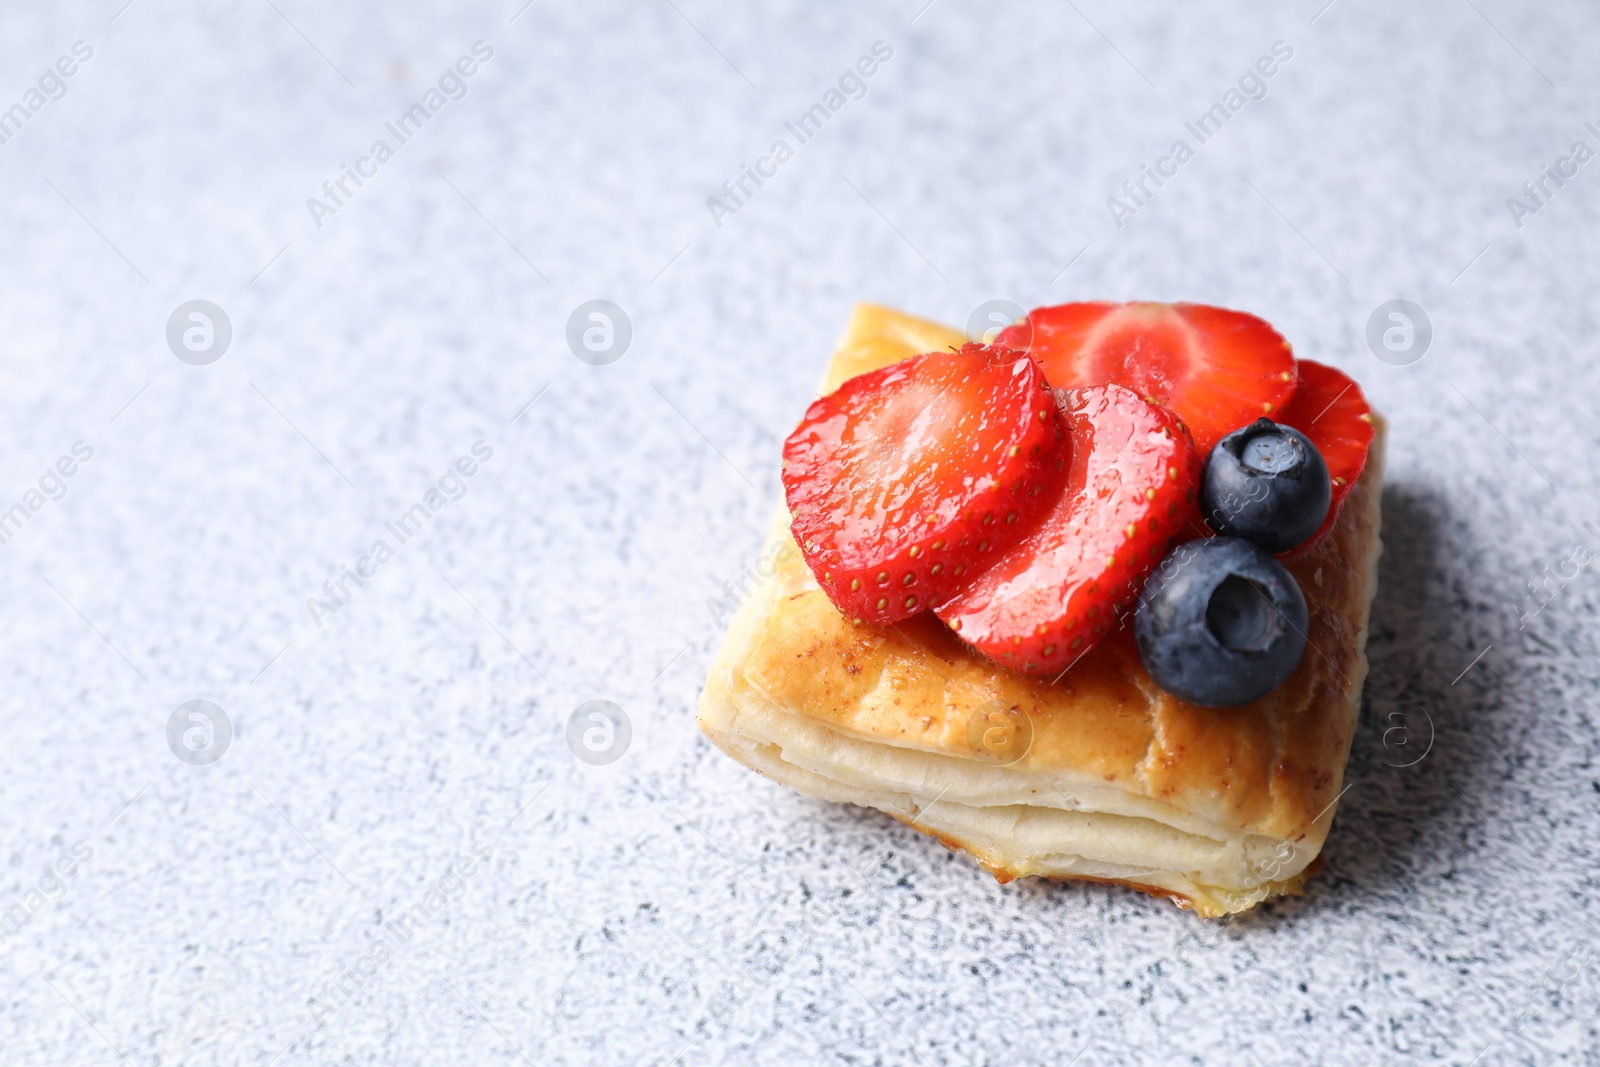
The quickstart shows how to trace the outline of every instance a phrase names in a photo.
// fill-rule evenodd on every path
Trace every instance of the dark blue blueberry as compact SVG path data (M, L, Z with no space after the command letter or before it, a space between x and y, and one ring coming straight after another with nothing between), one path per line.
M1321 525L1331 503L1331 479L1325 462L1314 444L1298 430L1263 418L1222 438L1210 452L1203 467L1200 490L1201 513L1216 533L1250 540L1273 553L1285 552L1309 538Z
M1272 555L1259 546L1230 536L1194 540L1174 548L1147 579L1141 592L1134 627L1141 658L1152 679L1163 689L1191 703L1214 707L1237 706L1255 701L1275 688L1294 670L1304 651L1308 623L1306 602L1297 581Z

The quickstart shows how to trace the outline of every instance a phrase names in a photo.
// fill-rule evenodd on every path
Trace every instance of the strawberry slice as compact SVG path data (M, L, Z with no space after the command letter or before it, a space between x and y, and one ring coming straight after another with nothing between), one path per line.
M1054 500L1069 447L1059 412L1037 362L1018 351L969 343L957 351L929 353L851 379L833 393L814 402L785 444L782 476L796 540L809 567L840 612L855 622L894 622L943 601L1030 531Z
M1374 436L1370 406L1356 382L1336 368L1310 360L1299 360L1299 378L1292 400L1275 420L1301 431L1316 445L1328 468L1332 481L1332 499L1327 516L1319 530L1295 550L1300 551L1320 540L1333 525L1340 505L1364 470L1370 444Z
M1188 425L1196 447L1203 457L1222 436L1264 415L1275 418L1289 400L1295 388L1295 361L1288 342L1262 319L1242 312L1195 304L1085 302L1035 309L1026 320L1001 331L995 343L1027 350L1041 361L1046 377L1055 388L1075 388L1103 384L1124 385L1152 402L1171 407Z
M1036 530L935 611L959 636L1002 664L1030 673L1055 674L1066 668L1117 624L1115 618L1130 606L1145 575L1161 560L1193 506L1201 465L1187 430L1171 410L1148 403L1131 390L1116 384L1057 391L1073 449L1061 492Z

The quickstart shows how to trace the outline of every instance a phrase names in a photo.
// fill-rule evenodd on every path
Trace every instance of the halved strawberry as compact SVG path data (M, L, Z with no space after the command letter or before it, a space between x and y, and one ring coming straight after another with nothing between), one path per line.
M1264 415L1274 418L1289 400L1295 386L1295 360L1286 340L1261 318L1241 312L1195 304L1084 302L1034 309L1026 321L1007 328L997 336L996 343L1029 351L1040 360L1051 386L1069 388L1118 383L1157 403L1171 407L1188 425L1197 449L1203 457L1222 436Z
M794 536L810 569L841 613L857 622L894 622L942 601L1030 531L1053 502L1069 448L1059 412L1037 362L1019 351L968 343L961 350L921 355L851 379L833 393L814 402L785 444L783 478Z
M1319 541L1333 525L1341 504L1364 469L1374 432L1370 406L1357 383L1336 368L1310 360L1300 360L1298 385L1289 404L1274 420L1299 430L1312 440L1323 457L1332 479L1332 498L1327 516L1318 531L1302 544L1301 549Z
M1201 465L1188 432L1171 410L1151 404L1124 386L1106 385L1057 392L1074 449L1059 497L1032 534L1000 558L935 612L962 638L1005 665L1030 673L1057 674L1117 625L1116 616L1130 607L1144 576L1160 561L1192 506Z

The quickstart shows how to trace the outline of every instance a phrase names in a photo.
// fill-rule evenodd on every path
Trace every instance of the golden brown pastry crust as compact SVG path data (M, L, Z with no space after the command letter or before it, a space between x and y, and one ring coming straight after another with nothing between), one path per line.
M889 627L854 625L840 615L811 577L780 519L768 542L779 551L773 577L738 615L701 696L701 728L735 758L803 791L874 806L973 854L1001 879L1030 874L1109 881L1176 898L1210 915L1239 909L1275 893L1296 892L1320 851L1340 794L1364 673L1368 606L1375 588L1383 430L1380 422L1366 469L1325 540L1287 565L1307 596L1310 619L1307 651L1291 677L1261 701L1238 709L1190 706L1159 689L1142 668L1129 626L1117 631L1054 683L1003 669L963 644L929 614ZM829 367L825 388L910 355L962 343L960 333L886 309L861 305ZM1003 767L973 744L972 716L996 707L1019 710L1033 732L1025 756ZM1087 835L1060 822L1071 811L1109 845L1096 860L1080 842L1053 856L1052 842ZM1000 813L1035 830L1032 845L1012 846L1028 835L993 818Z

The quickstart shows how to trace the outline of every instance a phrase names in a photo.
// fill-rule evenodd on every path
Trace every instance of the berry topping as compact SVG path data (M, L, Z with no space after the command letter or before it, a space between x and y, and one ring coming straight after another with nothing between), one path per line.
M1329 511L1331 482L1327 467L1314 444L1300 431L1263 418L1222 438L1208 455L1203 467L1200 491L1201 512L1211 529L1219 534L1246 539L1273 553L1289 551L1317 531Z
M1265 320L1240 312L1197 304L1087 302L1035 309L1025 321L1000 332L995 343L1028 350L1040 360L1050 384L1061 389L1113 383L1126 386L1152 402L1171 407L1187 425L1200 455L1205 455L1222 436L1262 416L1276 417L1295 391L1295 361L1288 343Z
M1262 547L1233 537L1214 537L1186 543L1175 548L1143 585L1135 618L1135 635L1142 661L1153 680L1164 690L1192 704L1225 708L1250 703L1268 694L1294 670L1305 648L1308 613L1302 590L1289 572Z
M1299 360L1299 380L1293 397L1278 421L1299 430L1309 438L1323 457L1331 478L1331 503L1326 518L1310 541L1319 540L1333 524L1340 505L1364 470L1369 447L1374 435L1370 406L1354 381L1337 369L1311 360Z
M1193 508L1200 464L1188 434L1172 411L1150 404L1123 386L1107 385L1057 391L1073 450L1059 494L1037 528L935 612L965 640L1002 664L1027 672L1057 675L1117 624L1116 616L1132 604L1140 579L1160 560L1180 522Z
M795 539L817 581L842 613L856 622L893 622L940 603L1027 534L1053 502L1067 458L1067 444L1057 407L1037 363L1025 354L996 346L966 344L958 351L926 353L854 378L812 404L784 447L783 481Z

